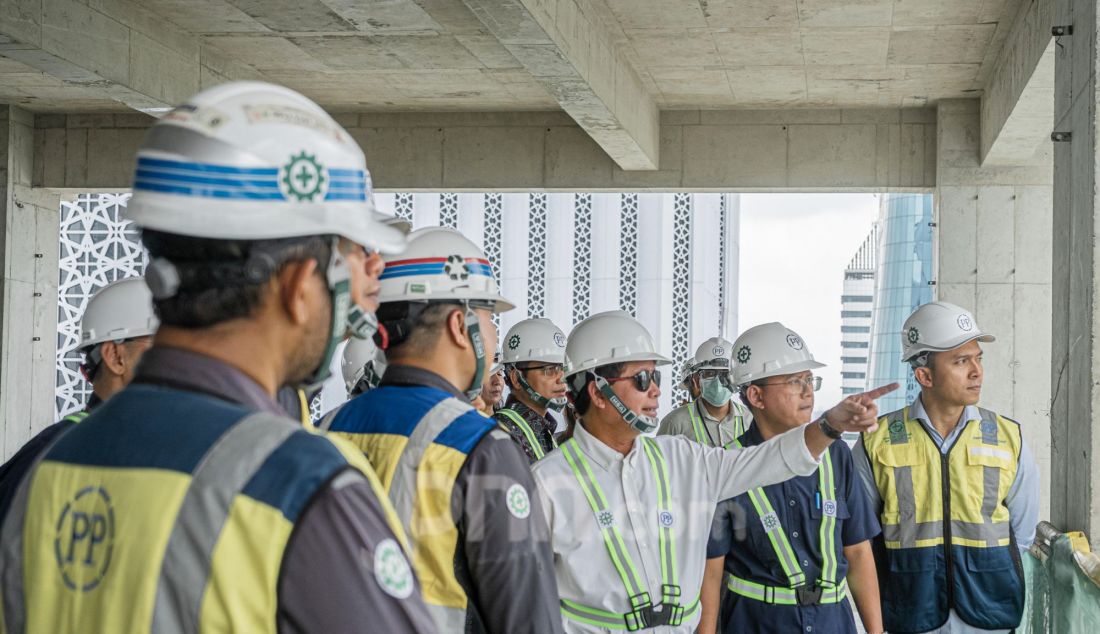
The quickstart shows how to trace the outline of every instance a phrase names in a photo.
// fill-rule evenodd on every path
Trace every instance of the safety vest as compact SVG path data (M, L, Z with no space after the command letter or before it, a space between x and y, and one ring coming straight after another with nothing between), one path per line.
M920 422L909 418L909 407L880 418L878 431L863 434L863 442L883 504L880 516L889 575L880 576L885 629L895 632L922 632L942 626L952 608L967 624L984 629L1013 629L1021 622L1024 598L1021 563L1005 500L1017 474L1021 443L1021 431L1017 422L981 408L979 420L968 420L945 455Z
M763 487L750 489L747 493L757 517L788 580L788 585L784 587L774 587L741 578L731 574L727 575L727 587L737 595L770 604L789 605L809 605L839 603L846 597L847 583L844 579L838 585L836 578L838 569L836 535L837 504L834 471L831 452L825 451L818 471L821 520L819 529L822 563L820 574L814 585L808 584L806 576L799 563L798 558ZM743 447L738 439L733 444L738 448Z
M85 410L81 410L68 415L60 419L65 422L76 423L80 422L89 416L89 412Z
M645 584L633 561L606 497L594 476L587 460L574 439L565 442L560 448L594 514L611 561L619 575L629 598L629 609L622 613L615 613L561 599L561 609L564 617L574 621L607 629L632 631L663 625L677 626L693 616L699 607L698 596L687 606L683 606L678 577L675 536L673 532L670 512L671 500L667 462L657 443L641 435L638 439L651 465L659 498L658 531L661 573L661 602L655 606Z
M701 397L687 406L689 413L694 435L696 442L708 446L712 445L703 420L701 416L698 412L699 408L704 406L700 402ZM723 447L727 449L734 445L737 439L745 433L744 418L740 413L734 417L734 428L733 435L735 440L728 443ZM730 405L732 413L740 411L737 405L731 401Z
M302 510L322 487L343 470L358 469L379 486L368 464L354 448L308 431L284 418L254 412L204 395L156 386L134 385L114 396L42 452L17 491L0 533L0 582L3 588L4 630L9 634L28 632L184 632L209 631L275 632L280 570L288 539Z
M456 577L454 564L456 551L460 548L457 521L450 510L455 481L470 452L487 433L496 428L496 421L480 414L467 402L436 388L421 386L381 386L346 403L331 421L330 432L347 439L363 451L374 466L410 538L413 566L419 576L424 599L441 632L463 632L465 628L468 597Z
M535 457L536 461L542 459L546 454L534 431L523 416L514 410L507 408L497 411L497 413L505 417L519 429L524 436ZM554 448L559 447L552 434L550 434L551 443ZM510 431L507 427L504 421L500 421L500 427L505 431Z

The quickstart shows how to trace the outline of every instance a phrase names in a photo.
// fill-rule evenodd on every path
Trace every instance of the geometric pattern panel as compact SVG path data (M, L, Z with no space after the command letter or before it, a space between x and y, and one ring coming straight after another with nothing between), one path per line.
M718 296L718 318L719 330L723 332L726 326L727 294L726 282L727 278L728 254L728 238L727 234L729 223L729 212L726 195L722 195L720 199L720 206L718 222L719 226L718 232L719 244Z
M677 326L672 329L672 348L674 368L679 368L688 355L689 339L690 307L692 232L692 199L690 194L675 194L673 209L673 290L672 305L673 323ZM687 398L687 392L677 387L672 391L673 403L678 403Z
M620 212L621 225L620 240L620 279L619 304L621 309L633 316L637 316L638 251L639 199L637 194L622 194Z
M413 194L405 193L400 193L395 195L395 202L394 204L396 216L410 222L413 220Z
M499 266L501 261L502 231L503 194L497 193L486 193L484 204L485 213L484 218L483 241L486 259L490 261L493 277L499 289L501 283ZM500 315L495 312L492 317L494 325L499 326Z
M528 313L529 318L545 317L546 311L547 257L547 230L548 198L546 193L531 193L529 197L529 230Z
M574 204L574 237L575 242L573 246L574 260L572 299L573 307L573 323L578 323L589 316L591 304L591 270L592 194L576 194Z
M459 197L457 193L446 193L441 195L440 204L440 226L454 228L458 228L458 205Z
M79 342L81 317L89 299L103 287L116 280L139 276L144 273L148 257L134 225L120 216L130 197L128 193L79 194L73 201L61 201L59 248L58 321L55 402L55 420L81 409L91 394L91 387L78 370L83 356L75 350Z

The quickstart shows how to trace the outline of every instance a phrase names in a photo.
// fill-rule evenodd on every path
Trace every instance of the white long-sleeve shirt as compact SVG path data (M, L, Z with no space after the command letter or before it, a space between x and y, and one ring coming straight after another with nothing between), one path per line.
M706 557L706 547L717 502L759 487L814 473L819 464L806 447L803 426L756 447L726 450L701 445L678 435L653 438L667 460L671 509L661 509L651 464L637 438L630 452L624 456L595 438L578 423L574 437L606 498L630 555L654 604L661 602L661 573L658 535L660 510L671 512L682 606L689 606L699 597ZM549 528L560 598L607 612L623 613L629 610L628 594L604 544L597 521L562 451L555 451L533 466L533 474ZM700 618L698 610L677 627L667 626L645 630L661 634L693 632ZM564 619L566 633L604 632L609 630Z

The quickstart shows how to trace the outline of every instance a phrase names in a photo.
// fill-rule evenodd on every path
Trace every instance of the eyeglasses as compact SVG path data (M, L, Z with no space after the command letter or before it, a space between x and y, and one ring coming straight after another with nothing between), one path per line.
M708 369L702 370L699 373L702 379L709 380L720 377L724 376L728 376L729 371L724 369Z
M648 392L651 383L655 383L659 388L661 384L661 374L659 370L644 370L632 376L620 377L606 377L607 383L614 383L628 380L632 380L635 388L641 392Z
M808 388L814 392L818 391L822 384L822 377L818 376L811 376L803 378L792 378L782 382L760 383L753 384L761 387L770 386L785 386L794 391L802 391Z
M523 373L538 371L545 377L554 377L564 374L564 365L560 364L549 364L545 365L531 366L519 368Z

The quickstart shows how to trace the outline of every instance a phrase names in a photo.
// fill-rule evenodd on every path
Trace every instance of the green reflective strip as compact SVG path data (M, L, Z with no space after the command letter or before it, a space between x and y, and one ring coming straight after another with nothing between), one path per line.
M705 445L709 445L708 438L703 425L702 420L697 411L699 404L698 399L689 405L689 413L696 441L701 444Z
M759 487L748 491L750 499L759 517L774 551L781 565L791 587L799 586L805 583L805 574L799 565L795 554L772 506L763 488ZM769 516L774 525L768 526ZM742 445L738 442L734 444L740 449Z
M771 604L788 605L798 605L797 593L793 588L767 586L731 575L727 575L727 588L732 592L740 596ZM837 587L823 589L819 603L824 604L840 603L847 595L847 581L843 579Z
M562 598L560 602L562 616L580 623L616 630L629 630L630 628L626 623L626 615L610 612L600 609L582 605ZM698 596L689 606L685 606L681 624L689 622L700 608Z
M89 413L86 411L81 411L65 416L62 420L67 422L78 423L88 417Z
M835 583L838 567L836 552L836 517L837 505L835 497L835 486L833 465L830 452L826 450L819 471L819 486L822 500L820 534L820 542L822 554L822 566L819 583L822 587L832 587ZM832 514L827 514L825 509L832 508Z
M586 459L573 439L562 445L561 449L591 508L597 519L598 525L601 513L610 513L606 499L594 476ZM615 524L601 527L601 532L610 557L624 584L628 597L633 597L642 593L645 587L625 546L621 533Z
M498 412L510 420L523 433L535 456L536 460L540 460L545 456L545 452L533 431L524 418L512 409L503 409Z
M655 475L659 500L659 509L658 528L661 568L662 591L669 590L671 586L678 586L678 579L675 542L671 528L671 521L667 526L661 519L660 514L664 512L671 513L671 497L669 488L667 463L660 449L652 439L640 436L645 451ZM672 604L677 603L678 596L663 595L661 603Z

